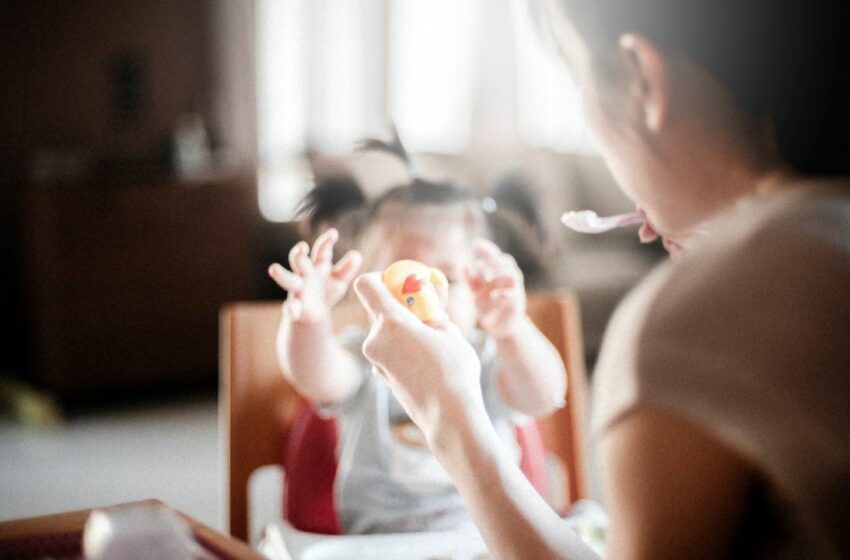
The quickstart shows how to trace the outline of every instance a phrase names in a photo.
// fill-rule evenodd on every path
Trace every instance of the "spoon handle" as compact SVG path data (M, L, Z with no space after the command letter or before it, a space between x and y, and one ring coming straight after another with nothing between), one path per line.
M600 217L594 212L590 210L584 210L582 211L572 211L564 213L561 218L561 222L567 227L581 233L600 233L621 227L625 227L642 223L646 220L640 212L635 212L604 217Z

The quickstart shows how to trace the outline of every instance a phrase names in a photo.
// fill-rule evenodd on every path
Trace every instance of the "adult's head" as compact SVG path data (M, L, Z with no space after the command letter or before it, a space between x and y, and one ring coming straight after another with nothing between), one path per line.
M848 111L848 7L842 0L532 0L536 18L561 53L582 90L586 116L608 164L624 191L645 211L652 228L666 238L668 247L685 243L695 226L750 192L770 188L790 175L847 173L850 160L847 141Z

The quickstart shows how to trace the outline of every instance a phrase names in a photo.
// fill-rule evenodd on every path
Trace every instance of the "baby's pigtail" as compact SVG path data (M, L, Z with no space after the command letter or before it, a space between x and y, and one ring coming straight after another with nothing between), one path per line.
M296 218L305 220L311 231L315 231L323 222L330 223L338 223L344 216L355 215L368 208L368 200L356 179L350 176L336 176L319 179L314 186L299 203L296 208Z
M395 125L391 124L390 126L392 138L389 142L371 138L361 141L356 148L359 151L365 151L369 150L382 151L395 155L406 167L411 183L417 182L421 176L415 164L402 143Z

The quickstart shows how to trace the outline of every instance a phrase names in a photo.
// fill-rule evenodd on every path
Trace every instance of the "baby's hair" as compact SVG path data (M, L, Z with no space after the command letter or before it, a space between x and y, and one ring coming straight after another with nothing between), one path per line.
M420 176L418 169L414 163L408 152L402 143L394 124L390 124L390 130L392 134L392 138L389 142L371 138L364 139L358 144L357 151L365 151L370 150L383 151L395 156L404 164L412 182L416 181Z
M393 202L412 206L428 204L443 206L468 202L477 203L478 199L470 189L455 181L431 181L422 177L417 166L399 137L395 126L391 126L392 137L389 141L379 140L375 138L367 138L359 144L358 151L372 151L385 152L398 158L407 170L410 182L393 187L388 190L373 200L371 206L373 217L378 214L387 203Z
M535 289L548 286L550 281L548 237L539 206L539 202L532 189L529 180L517 169L508 171L496 180L490 190L491 209L486 216L491 240L503 251L513 256L524 275L526 287Z
M296 206L296 217L306 220L312 231L323 221L333 221L356 210L361 210L367 206L368 201L359 184L352 176L341 176L328 177L317 181L315 185Z
M533 191L529 180L521 171L514 169L505 173L495 181L490 191L490 195L498 209L506 209L517 213L531 228L540 243L546 243L548 235L539 206L539 202Z
M378 151L387 153L399 159L408 171L410 181L393 187L371 200L366 195L354 177L342 175L320 179L298 204L296 208L296 218L304 220L313 232L324 222L344 223L351 234L358 235L364 226L377 221L398 219L402 224L409 216L409 210L418 207L455 207L466 210L464 218L468 225L479 235L484 220L479 199L469 188L455 181L434 181L425 179L420 176L414 163L393 127L390 142L369 138L359 144L358 151Z
M403 212L413 207L430 205L440 207L456 206L466 210L465 215L467 223L479 234L483 223L483 213L479 199L471 189L455 181L434 181L423 178L407 150L401 141L395 127L391 126L392 139L388 141L371 138L366 139L359 144L358 151L378 151L387 153L399 159L408 172L409 182L391 188L373 200L369 205L368 222L391 218L394 210L400 213L400 218L404 220Z
M546 234L536 201L524 177L515 172L508 173L491 188L489 203L494 207L485 212L481 200L471 188L457 181L449 180L436 181L423 178L393 126L390 142L372 138L363 140L358 146L357 151L377 151L393 155L404 165L408 173L408 181L390 188L370 201L354 177L342 175L327 177L318 181L297 206L297 217L305 220L315 235L322 222L331 222L349 242L363 243L369 224L383 223L401 227L420 227L424 222L438 230L445 224L437 216L444 216L447 220L460 219L471 237L489 237L505 251L514 255L528 282L535 283L535 279L546 277L543 256L537 244L546 242ZM508 215L512 212L518 214L534 231L538 243L531 243ZM410 213L419 209L440 212L423 214L414 220ZM380 239L381 232L372 232L377 236L367 235L372 242Z

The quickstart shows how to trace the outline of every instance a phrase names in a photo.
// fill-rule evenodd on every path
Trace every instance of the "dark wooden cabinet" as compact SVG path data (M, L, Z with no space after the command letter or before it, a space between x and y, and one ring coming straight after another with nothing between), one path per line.
M264 270L257 270L255 231L258 218L255 184L251 179L222 178L185 185L171 180L107 188L96 184L28 189L23 217L24 293L31 367L35 378L45 387L68 399L96 398L107 393L156 390L215 381L217 369L217 318L220 305L227 301L254 298Z

